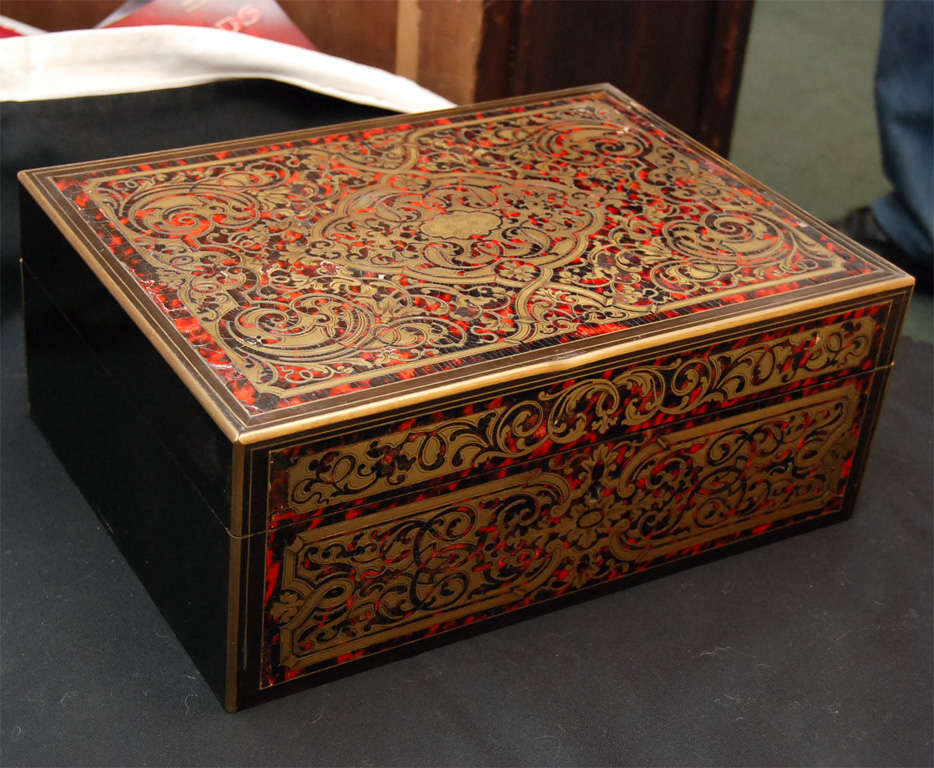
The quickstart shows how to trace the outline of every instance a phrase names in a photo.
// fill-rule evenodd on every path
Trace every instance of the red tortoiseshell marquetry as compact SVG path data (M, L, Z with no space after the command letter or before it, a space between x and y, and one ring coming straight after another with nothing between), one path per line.
M878 268L827 236L771 195L660 128L639 106L608 92L596 91L539 102L223 150L57 175L55 186L166 320L171 333L186 344L247 417L512 355L621 331L873 272Z
M879 305L709 347L651 359L541 389L434 413L382 429L288 447L272 453L264 601L264 684L271 685L371 652L600 583L804 519L839 510L856 446L888 307Z
M92 381L108 381L125 404L115 408L114 433L128 444L138 437L119 424L147 423L154 456L167 455L158 481L134 491L132 458L115 457L114 471L129 479L117 494L106 479L82 484L109 501L99 511L127 530L138 507L153 515L150 486L170 487L177 476L192 481L186 509L172 510L198 543L200 605L223 606L209 634L195 608L168 606L194 659L224 654L214 685L233 710L385 651L817 519L841 518L851 511L912 279L786 201L607 85L450 110L27 172L20 177L68 244L36 247L25 264L66 304L72 288L55 284L80 255L91 270L76 280L106 292L109 323L138 345L125 362L102 341L89 301L36 324L39 343L49 322L95 349L83 403L99 405ZM141 537L132 555L147 574L173 548L178 525L166 523L159 535ZM52 382L33 393L34 413L57 413ZM152 589L167 608L173 589ZM59 259L43 269L43 252Z

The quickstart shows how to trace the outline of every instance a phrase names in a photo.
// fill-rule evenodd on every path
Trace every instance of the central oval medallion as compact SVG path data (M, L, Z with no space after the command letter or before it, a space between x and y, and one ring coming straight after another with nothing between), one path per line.
M484 236L489 234L501 224L500 216L488 212L476 211L455 211L439 215L425 222L421 226L422 231L429 236L445 239L466 239L476 235Z

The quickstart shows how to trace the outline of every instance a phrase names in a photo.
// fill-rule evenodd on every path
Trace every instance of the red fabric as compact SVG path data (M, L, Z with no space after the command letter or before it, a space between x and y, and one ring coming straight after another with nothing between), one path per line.
M285 43L316 51L315 46L288 17L275 0L153 0L145 6L110 24L105 28L152 25L174 25L215 27Z

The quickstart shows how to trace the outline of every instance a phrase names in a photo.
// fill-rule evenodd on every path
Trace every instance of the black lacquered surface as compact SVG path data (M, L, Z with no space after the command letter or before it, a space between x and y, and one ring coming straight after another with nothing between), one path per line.
M23 275L29 361L28 398L31 423L41 429L55 453L111 535L204 673L209 684L223 697L225 674L226 601L229 536L211 508L203 492L143 414L129 406L119 380L110 376L73 326L67 322L26 266ZM120 609L115 605L110 623L121 622ZM44 553L54 559L58 550L53 547Z

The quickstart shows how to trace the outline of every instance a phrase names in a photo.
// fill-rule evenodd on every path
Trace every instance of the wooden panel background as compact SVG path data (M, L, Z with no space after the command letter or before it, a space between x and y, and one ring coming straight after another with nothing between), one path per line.
M0 14L47 31L57 31L90 28L94 26L123 4L123 0L0 0Z

